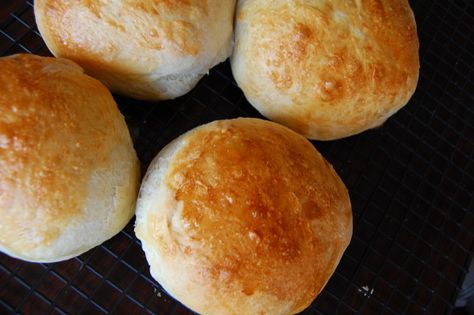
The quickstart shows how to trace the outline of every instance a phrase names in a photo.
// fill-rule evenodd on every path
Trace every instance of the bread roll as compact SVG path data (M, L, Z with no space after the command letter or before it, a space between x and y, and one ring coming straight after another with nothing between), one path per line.
M67 0L35 0L35 14L38 27L48 47L55 56L69 58L83 67L87 73L99 79L115 92L140 99L151 100L160 100L176 98L190 91L205 74L215 65L225 60L231 52L235 0L174 0L110 1L88 0L71 1Z
M80 67L67 60L41 57L30 55L16 55L0 59L0 250L11 256L33 262L53 262L67 259L80 254L105 241L120 231L129 221L133 214L139 179L139 164L125 123L109 91L100 82L85 75Z
M292 1L246 0L239 1L236 16L236 45L231 61L234 77L250 103L265 116L287 126L311 139L328 140L350 136L378 126L407 103L416 88L419 70L418 50L419 46L414 17L407 0L306 0Z
M345 186L331 166L306 139L287 128L271 122L255 119L234 119L214 122L192 130L172 142L162 150L150 165L141 188L137 206L136 235L141 241L154 278L174 297L193 310L202 314L250 314L292 314L304 310L319 293L335 269L352 236L352 218L350 200Z

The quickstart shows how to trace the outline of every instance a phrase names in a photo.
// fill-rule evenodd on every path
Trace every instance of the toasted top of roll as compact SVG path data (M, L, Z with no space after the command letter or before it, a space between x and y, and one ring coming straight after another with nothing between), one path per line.
M121 230L133 215L139 180L139 165L125 122L107 88L98 81L84 74L80 67L68 60L25 55L16 55L0 59L0 250L14 257L36 262L50 262L62 260L78 255L110 238Z
M414 16L407 0L360 0L356 1L336 0L310 0L288 1L248 0L239 2L236 17L236 44L232 59L232 69L236 80L250 102L265 116L287 126L311 139L329 140L350 136L378 126L407 103L415 90L419 75L418 40Z
M47 45L54 55L71 59L83 67L87 73L99 79L116 92L141 99L159 100L178 97L188 92L211 67L223 61L229 56L232 44L233 18L236 0L187 0L171 1L167 0L117 1L81 0L77 1L61 0L36 0L35 5L35 16L40 31Z
M173 296L190 308L202 314L293 314L306 308L320 292L335 269L352 236L352 217L349 195L343 183L331 166L306 139L287 128L262 119L241 119L214 122L192 130L177 139L162 150L150 165L141 188L137 208L136 234L141 241L154 278Z

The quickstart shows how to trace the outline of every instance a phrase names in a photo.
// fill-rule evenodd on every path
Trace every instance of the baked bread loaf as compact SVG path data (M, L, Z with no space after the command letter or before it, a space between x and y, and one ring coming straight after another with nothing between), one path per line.
M174 0L111 1L87 0L70 1L66 0L36 0L34 4L36 20L40 31L48 47L55 56L67 58L76 62L85 69L87 73L99 79L115 92L140 99L151 100L161 100L175 98L189 92L206 73L215 65L225 60L231 53L235 0Z
M11 256L33 262L53 262L67 259L82 253L112 237L122 229L132 217L139 184L139 165L126 124L107 88L98 81L84 74L81 68L68 60L25 55L15 55L0 59L0 250Z
M189 131L165 147L150 165L141 188L137 205L135 233L141 241L154 278L174 297L193 310L202 314L269 314L273 315L297 313L306 308L320 292L335 269L352 236L352 217L349 195L343 183L331 166L304 137L283 126L265 120L241 118L214 122Z
M234 77L250 103L265 116L287 126L311 139L330 140L350 136L378 126L407 103L416 88L419 73L418 42L415 20L407 0L359 0L355 1L337 0L307 0L293 1L246 0L237 2L235 48L231 61Z

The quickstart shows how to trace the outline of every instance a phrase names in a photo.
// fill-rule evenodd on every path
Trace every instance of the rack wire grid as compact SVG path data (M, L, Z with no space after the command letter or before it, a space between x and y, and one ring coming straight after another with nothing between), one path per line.
M333 276L318 298L303 314L450 314L472 257L474 241L474 2L467 0L412 0L411 4L416 16L421 46L421 71L418 89L409 104L380 128L338 141L313 143L334 166L348 187L353 204L354 232L352 241ZM130 224L112 239L80 256L61 263L47 264L25 263L0 253L0 313L59 313L193 314L169 296L149 274L146 260ZM249 104L233 80L228 62L214 68L192 92L178 99L154 104L121 97L115 97L127 121L144 170L160 149L177 136L198 125L215 120L243 116L262 117ZM0 1L0 56L22 52L50 55L35 25L32 1Z

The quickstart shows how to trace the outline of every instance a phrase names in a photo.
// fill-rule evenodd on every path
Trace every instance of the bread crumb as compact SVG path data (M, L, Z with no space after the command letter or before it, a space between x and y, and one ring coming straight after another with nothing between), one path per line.
M359 289L358 287L358 291L360 294L361 292L363 296L366 297L370 298L374 293L376 291L372 288L371 288L367 285L360 287Z

